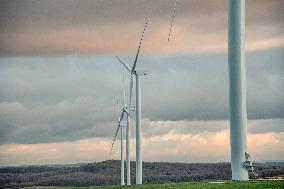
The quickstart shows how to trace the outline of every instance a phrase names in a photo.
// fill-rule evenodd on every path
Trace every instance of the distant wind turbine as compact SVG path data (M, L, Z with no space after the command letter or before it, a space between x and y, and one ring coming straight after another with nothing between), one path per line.
M124 140L123 133L124 133L123 131L124 125L121 124L121 121L122 120L123 120L124 111L123 110L121 117L121 119L120 121L119 119L120 131L121 131L120 133L121 149L120 147L121 153L121 185L125 185L124 170Z
M132 68L130 70L130 67L125 63L117 56L116 57L120 63L124 66L131 76L130 85L130 94L129 111L131 108L132 95L133 83L133 75L135 75L136 79L136 184L142 184L142 162L141 141L141 95L140 80L140 76L142 75L146 75L149 73L149 69L136 69L138 58L140 51L141 46L146 28L147 27L148 19L146 19L146 20L138 48ZM129 165L129 172L127 172L127 176L128 176L129 173L129 177L126 178L130 178L130 159L128 159L129 154L128 150L127 157L127 168ZM127 138L127 140L131 140L128 137ZM127 131L130 128L128 127ZM129 122L129 117L128 120Z
M111 151L113 151L114 145L120 128L120 133L121 149L120 147L121 153L121 185L125 185L124 178L124 148L123 131L123 127L124 127L121 122L122 122L124 117L125 111L124 107L121 114L118 118L118 123L117 127L112 143L111 147ZM119 115L119 107L118 98L117 101L117 105L118 107L117 112Z
M131 76L130 87L130 92L129 97L130 97L127 115L126 135L126 177L127 185L131 185L131 176L130 169L131 171L130 164L130 123L131 105L132 93L133 83L133 79L131 71L128 66L128 65L123 62L117 55L116 57L121 64L129 71ZM127 108L125 103L125 109ZM125 90L124 93L125 95Z

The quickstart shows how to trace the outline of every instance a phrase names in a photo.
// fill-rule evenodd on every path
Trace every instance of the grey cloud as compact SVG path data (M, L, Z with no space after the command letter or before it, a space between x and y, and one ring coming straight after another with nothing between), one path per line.
M229 129L230 125L228 120L216 120L202 121L198 120L194 121L195 120L185 121L154 121L144 120L143 125L143 135L146 137L150 137L168 134L168 133L172 131L178 134L193 134L193 135L201 133L212 132L217 132ZM248 133L252 134L269 133L269 132L282 133L284 132L284 119L267 119L263 120L249 120L247 124Z
M272 120L254 120L248 121L248 131L252 133L258 133L275 132L284 132L284 120L282 119L276 119Z
M98 56L93 63L92 58L84 57L79 58L75 57L50 59L40 58L29 58L1 59L1 69L0 74L3 78L0 83L1 92L0 93L0 128L1 138L0 143L40 143L60 141L69 141L93 137L109 137L113 135L117 115L116 110L116 96L122 94L121 89L122 76L115 66L110 67L106 66L100 66L99 62L104 62L106 59ZM109 60L113 61L114 57L110 57Z
M122 98L122 74L123 68L116 61L114 57L101 55L102 56L75 56L51 58L0 58L0 73L1 77L0 84L0 123L1 143L35 143L65 141L69 141L93 137L112 137L115 130L115 123L117 119L116 107L116 97ZM193 133L205 131L215 131L225 128L227 125L219 125L209 120L228 120L228 92L226 55L222 54L206 54L184 55L180 54L166 57L150 55L140 57L140 62L150 66L151 70L150 74L142 78L142 117L151 121L192 121L197 120L205 122L199 126L195 125L181 127L180 133L183 129ZM283 132L284 104L283 93L284 89L283 64L283 49L274 49L269 51L249 53L247 57L247 68L248 118L253 120L249 126L249 131L254 133L259 132ZM173 128L166 126L157 127L146 122L142 124L146 136L168 132ZM131 62L133 57L126 55L121 57L127 62Z
M85 138L100 137L108 137L113 134L111 131L115 129L114 111L107 107L103 109L95 105L97 102L91 97L80 97L71 103L63 101L53 105L48 105L32 107L17 103L9 103L3 102L0 104L1 136L0 143L40 143L64 141L71 141Z
M91 57L87 57L69 56L71 57L43 58L20 58L7 58L1 59L1 68L0 73L3 80L0 81L1 89L7 89L0 91L0 97L2 101L14 101L38 103L53 103L64 100L74 100L79 96L92 96L96 98L100 97L101 102L109 101L109 96L105 97L105 94L110 92L115 97L121 87L122 76L119 71L119 66L113 63L115 59L112 57L98 56L94 59ZM121 78L120 80L116 78Z
M144 101L143 107L145 111L144 115L152 120L183 120L187 119L196 120L205 120L228 119L229 115L228 104L228 82L227 57L224 55L209 55L203 54L191 57L183 56L168 59L168 60L149 58L147 60L151 66L151 74L142 79ZM284 114L283 108L284 106L284 99L283 95L284 90L283 79L283 49L278 49L267 52L258 52L252 53L247 56L247 97L248 119L255 119L283 118ZM147 99L156 99L154 101ZM270 60L273 56L273 61Z
M151 30L158 31L169 27L169 23L174 0L141 0L137 1L125 0L108 1L96 0L74 1L76 0L51 0L47 1L41 0L5 0L1 2L0 13L0 56L33 55L47 55L76 54L81 52L66 50L60 51L45 45L35 48L25 36L30 39L29 35L38 34L41 38L50 33L57 31L71 31L75 28L81 31L90 38L102 38L106 41L110 40L110 36L106 36L105 28L111 26L113 31L121 31L131 33L135 32L131 26L139 23L143 23L146 17L151 17ZM206 1L192 0L180 0L178 4L175 26L182 28L186 31L202 33L217 33L223 36L227 28L227 0L210 0ZM283 1L275 0L249 0L247 3L247 33L251 36L257 37L260 39L273 36L283 36L284 27L283 22L283 9L284 5ZM76 39L66 36L69 42L76 42ZM92 30L101 31L95 34ZM155 32L149 32L148 36L152 34ZM117 40L117 36L113 39Z

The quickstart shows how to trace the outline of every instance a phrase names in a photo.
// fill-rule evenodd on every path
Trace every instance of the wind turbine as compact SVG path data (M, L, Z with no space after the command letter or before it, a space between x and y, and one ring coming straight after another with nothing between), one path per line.
M247 120L246 97L246 83L245 56L245 0L228 0L228 18L228 56L229 78L229 87L230 121L230 136L231 154L231 158L232 180L248 180L248 166L246 166L246 162L248 162L248 156L246 151L247 145ZM175 12L176 6L178 0L175 1L175 2L171 24L168 39L169 42L172 27L175 16Z
M124 178L124 149L123 132L123 127L124 127L121 122L122 122L124 115L125 112L124 107L121 114L118 118L118 123L117 127L112 143L111 147L111 151L113 150L114 146L114 144L116 140L119 130L120 128L120 133L121 149L120 147L121 153L121 185L125 185ZM117 111L118 113L119 115L119 105ZM117 100L117 106L118 104L118 98Z
M123 118L124 112L123 110L121 117L122 115L120 122L119 121L120 129L121 132L120 133L121 149L121 185L125 185L124 172L124 142L123 137L124 139L123 134L124 126L120 123Z
M230 136L231 154L231 158L232 180L243 181L249 180L248 173L248 169L253 171L253 167L264 166L284 166L284 160L256 161L250 161L249 158L254 157L247 152L247 120L246 97L246 80L245 57L245 0L228 0L228 53L229 87L230 121ZM169 41L173 24L175 18L176 6L178 0L175 1L168 39Z
M131 68L125 63L117 56L116 57L118 60L126 69L130 74L131 78L130 85L130 97L129 110L131 110L132 91L133 85L133 75L135 75L136 81L136 184L142 184L142 161L141 140L141 93L140 80L140 76L149 74L149 69L136 69L138 58L139 55L142 42L147 25L148 21L148 19L146 19L146 20L142 34L140 40L137 52L132 68ZM129 151L128 149L127 158L127 178L131 179L130 178L130 158ZM129 118L128 118L127 139L127 141L130 141L130 135L128 135L130 131L129 124L130 126ZM131 146L128 142L127 148Z
M124 102L124 112L125 110L127 114L126 134L126 173L126 180L127 185L131 185L131 181L130 164L130 116L132 93L133 83L133 79L131 71L128 66L128 65L122 62L118 56L115 57L119 60L119 61L131 74L130 91L130 96L129 94L130 100L129 104L128 113L126 110L127 108L126 104ZM124 99L125 97L125 89L124 91Z
M127 115L127 118L131 117L127 111L127 106L125 102L125 96L124 79L124 74L123 76L123 106L121 114L118 119L118 123L114 138L113 139L112 145L111 147L111 151L113 150L115 141L118 134L119 128L121 132L120 134L121 144L121 185L125 185L124 178L124 145L123 134L124 134L123 130L124 126L121 122L122 122L125 114ZM119 107L118 98L117 101L118 110L117 111L119 115ZM127 126L129 120L127 119Z
M246 75L245 64L245 0L229 0L228 13L229 20L228 21L228 43L229 85L230 91L229 89L230 97L229 99L230 103L230 134L231 156L232 180L248 180L248 169L245 165L247 154L246 150L247 146L247 121L246 98L246 80L245 73ZM169 41L171 34L172 26L174 21L177 2L179 0L175 0L172 18L169 32L168 41Z

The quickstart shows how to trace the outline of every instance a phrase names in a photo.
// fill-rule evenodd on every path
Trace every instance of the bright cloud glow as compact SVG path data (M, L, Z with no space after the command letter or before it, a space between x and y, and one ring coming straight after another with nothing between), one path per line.
M230 161L229 129L225 129L217 132L206 132L195 134L180 134L172 130L168 133L163 135L150 137L143 137L143 147L142 145L144 160L147 161L204 162L211 162ZM0 145L0 159L1 165L42 164L66 163L87 162L92 162L115 158L115 159L119 159L120 155L119 151L120 141L118 140L115 147L114 153L110 153L111 140L107 138L94 138L92 139L80 140L72 142L65 142L42 144L16 144ZM280 133L272 133L250 134L248 136L248 151L255 156L257 160L270 159L281 159L284 155L283 146L284 148L284 132ZM135 161L135 140L131 139L131 159Z

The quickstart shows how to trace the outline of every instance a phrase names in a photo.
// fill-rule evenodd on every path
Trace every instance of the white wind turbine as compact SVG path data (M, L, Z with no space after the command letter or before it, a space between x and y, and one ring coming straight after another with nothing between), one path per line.
M124 75L123 77L123 106L121 114L118 119L118 123L114 138L113 139L112 145L111 147L111 151L113 150L115 141L118 134L119 128L121 132L120 134L121 144L121 185L125 185L124 178L124 141L123 136L124 132L123 131L124 125L122 123L125 113L127 116L127 118L130 117L127 111L127 106L125 102L125 97L124 80ZM119 115L119 106L117 111L118 113ZM117 98L117 105L119 104ZM128 124L128 119L127 122Z
M246 83L245 56L245 0L228 0L228 48L229 82L229 93L230 115L230 134L231 154L231 158L232 180L242 180L244 181L249 179L248 174L248 167L250 167L245 164L250 163L247 158L251 157L247 152L247 120L246 97ZM175 16L175 11L178 0L175 0L172 19L169 33L168 40L169 41L173 23Z
M130 92L130 99L129 108L127 112L127 107L125 103L125 89L124 92L124 106L123 111L125 111L127 117L126 130L126 173L126 180L127 185L131 185L131 181L130 166L130 116L131 106L132 92L133 82L132 73L131 75ZM116 57L122 64L122 65L126 67L126 69L130 71L130 70L127 65L122 62L119 58L119 57L116 56Z
M229 87L230 120L230 136L231 154L231 158L232 180L239 180L244 181L249 180L248 172L249 170L253 171L253 167L264 166L284 166L284 160L256 161L250 161L249 158L253 157L247 151L247 119L246 96L246 80L245 57L245 4L246 0L228 0L228 53ZM170 38L176 11L176 8L178 0L175 0L169 33L168 38L170 42Z
M139 44L138 49L132 68L130 70L130 67L125 63L117 56L116 57L118 60L126 69L130 74L131 78L130 85L130 95L129 110L131 110L132 91L133 85L133 75L135 75L136 81L136 184L142 184L142 162L141 141L141 95L140 80L140 76L142 75L146 75L149 73L149 69L136 69L137 62L140 50L141 45L144 35L145 30L147 26L148 20L146 20L142 34ZM127 153L126 157L127 161L127 185L128 183L128 178L129 180L129 185L130 183L130 118L128 118L127 135L126 141L127 143Z
M124 115L124 108L121 114L118 118L118 123L114 138L113 139L111 148L111 152L113 150L115 141L118 134L120 128L121 133L120 133L121 149L120 148L121 152L121 185L125 185L124 180L124 152L123 145L124 147L123 134L123 127L124 127L121 122L122 122ZM119 106L117 111L118 113L119 115ZM117 106L118 104L118 98L117 100Z

